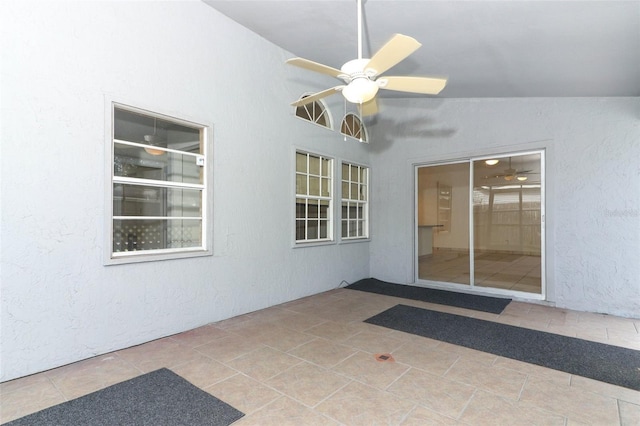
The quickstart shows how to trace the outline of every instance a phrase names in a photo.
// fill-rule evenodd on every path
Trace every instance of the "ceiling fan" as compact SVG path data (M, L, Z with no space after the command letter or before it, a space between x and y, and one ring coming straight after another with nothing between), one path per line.
M345 83L301 98L290 105L295 106L303 106L341 91L347 101L360 105L361 115L372 115L378 112L376 97L378 89L433 95L438 94L445 87L447 80L443 78L399 76L380 77L383 73L403 60L419 48L421 44L413 38L402 34L396 34L370 58L362 58L362 9L361 0L357 0L358 14L358 58L348 61L339 69L301 58L291 58L286 63L340 79Z
M527 174L533 174L531 170L517 170L512 167L511 162L511 157L509 157L509 164L507 170L506 168L502 174L484 176L485 179L498 178L502 178L507 181L511 181L516 180L521 181L525 181L528 179Z

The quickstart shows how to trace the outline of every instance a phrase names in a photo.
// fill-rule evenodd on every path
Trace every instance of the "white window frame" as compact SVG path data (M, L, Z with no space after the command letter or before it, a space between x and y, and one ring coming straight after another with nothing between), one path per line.
M360 241L369 239L369 222L370 167L352 162L344 160L341 163L341 199L340 208L341 214L340 233L342 241ZM349 236L350 227L353 220L362 222L362 235ZM365 182L355 181L351 181L351 172L354 167L358 169L358 176L360 176L359 171L363 169L366 170ZM349 218L350 206L362 207L363 218ZM347 218L343 214L343 207L346 202L347 206ZM347 229L347 236L343 235L343 225L346 223ZM349 171L347 176L344 175L344 167L347 166ZM357 194L354 196L352 188L355 184ZM364 197L359 196L362 191L364 185ZM347 190L345 192L345 185Z
M322 154L302 149L296 149L294 152L293 168L294 172L294 196L293 235L294 247L300 247L327 244L332 244L335 242L334 235L334 200L335 162L335 158ZM317 201L324 201L328 202L327 215L327 238L308 238L308 221L316 218L309 218L308 205L308 200ZM322 170L319 175L311 174L309 170L309 156L320 158L320 165L323 159L329 160L329 179L328 188L329 192L328 196L314 195L309 195L309 182L311 177L317 178L321 178ZM305 223L305 239L297 239L297 229L299 218L297 213L298 205L297 199L305 199L305 213L304 217ZM302 173L297 170L297 159L299 153L307 156L307 173ZM298 193L297 181L299 177L306 178L307 194Z
M105 205L104 264L109 265L208 256L213 255L212 227L213 198L212 173L213 166L212 151L213 138L211 124L203 124L205 120L195 120L184 118L180 118L160 112L159 108L134 106L140 103L126 102L114 99L105 99L106 118L105 133L106 138L105 149ZM116 183L142 184L153 187L199 190L202 195L202 211L200 216L201 226L200 245L193 247L157 249L114 252L114 221L125 217L114 216L113 202L114 198L113 188ZM202 183L198 184L135 178L115 175L114 171L115 153L115 144L145 147L146 145L131 141L116 140L114 136L115 116L116 108L171 122L188 127L200 129L203 149L201 153L192 153L160 147L153 148L169 153L175 153L188 156L192 155L202 168ZM168 217L164 216L160 219L183 219L183 217ZM139 216L145 219L154 218Z
M362 143L369 143L368 134L366 127L360 117L354 113L346 113L341 122L340 129L340 133L347 137L357 140ZM353 123L353 127L358 127L357 129L352 127L348 121L351 116ZM346 132L342 129L346 129Z
M304 105L294 107L294 116L298 119L313 123L318 126L332 130L333 126L332 118L329 110L324 102L320 99ZM298 111L305 111L310 119L298 115ZM319 123L320 119L324 117L328 125L326 125ZM301 99L311 95L312 93L302 94Z

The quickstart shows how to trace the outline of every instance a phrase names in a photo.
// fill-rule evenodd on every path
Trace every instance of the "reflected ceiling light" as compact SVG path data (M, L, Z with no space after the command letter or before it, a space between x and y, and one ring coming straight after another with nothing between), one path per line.
M528 179L527 176L517 176L517 180L520 181L526 181Z
M144 139L148 144L152 146L156 146L160 145L160 138L156 134L156 118L154 118L154 131L153 135L144 135ZM151 155L158 156L162 155L166 152L160 149L155 149L151 147L145 147L144 149L147 153Z
M495 159L487 159L489 160L485 160L485 164L489 166L493 166L499 163L499 160Z

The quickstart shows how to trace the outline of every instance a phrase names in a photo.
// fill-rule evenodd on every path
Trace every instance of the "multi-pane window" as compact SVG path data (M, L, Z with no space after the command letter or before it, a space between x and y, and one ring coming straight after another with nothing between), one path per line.
M342 204L341 231L342 239L347 239L368 238L368 196L369 168L349 163L342 163Z
M330 128L331 126L327 110L322 103L318 101L314 101L304 105L296 107L296 116L301 118L312 122L322 126ZM307 97L306 95L300 99Z
M206 233L209 195L207 185L208 168L207 153L208 127L201 125L114 103L112 111L113 126L112 131L111 217L110 226L110 260L137 259L155 254L157 258L180 257L190 253L206 254L208 247Z
M363 124L359 117L352 113L347 113L343 119L341 125L341 133L359 140L361 142L368 142L368 139L366 129Z
M332 188L333 160L324 156L303 152L296 152L296 220L295 227L296 243L331 241L333 233L332 208Z

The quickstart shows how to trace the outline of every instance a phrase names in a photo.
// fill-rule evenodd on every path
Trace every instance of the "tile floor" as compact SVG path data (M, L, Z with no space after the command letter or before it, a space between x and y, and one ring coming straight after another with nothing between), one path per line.
M208 325L186 332L20 379L0 384L0 421L5 422L162 367L167 367L199 387L247 414L235 425L530 425L640 425L640 392L368 324L361 321L396 304L401 303L587 339L640 350L640 320L571 311L513 301L501 315L490 314L343 289L331 291ZM377 362L375 354L390 353L394 361Z
M540 294L541 290L541 256L536 256L491 252L478 254L475 258L474 267L475 285L479 287L488 287ZM434 254L420 257L418 264L419 278L424 280L459 283L468 285L470 281L469 264L469 254L465 251L434 249Z

